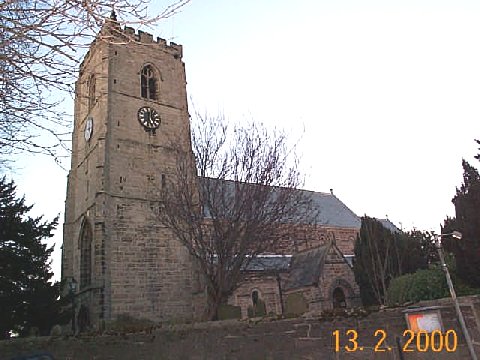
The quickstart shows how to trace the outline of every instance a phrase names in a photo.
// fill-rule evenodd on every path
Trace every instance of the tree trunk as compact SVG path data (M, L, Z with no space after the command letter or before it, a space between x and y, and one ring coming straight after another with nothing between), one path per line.
M208 321L214 321L218 320L218 311L220 306L222 302L223 297L219 294L219 291L215 290L210 290L206 292L208 297L207 300L207 307L205 316Z

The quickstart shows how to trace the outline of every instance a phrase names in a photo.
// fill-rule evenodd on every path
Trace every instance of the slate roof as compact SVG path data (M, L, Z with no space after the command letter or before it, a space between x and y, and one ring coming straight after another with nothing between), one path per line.
M320 225L350 228L360 228L361 224L361 219L333 194L329 193L316 192L303 190L298 191L308 192L312 198L313 205L319 210L317 224Z
M253 259L252 259L248 265L244 270L249 271L284 271L288 270L290 262L292 258L291 256L264 256L260 255Z
M333 227L354 228L359 229L361 225L361 219L333 194L329 193L316 192L299 189L297 191L302 192L305 197L311 200L312 209L318 213L314 222L317 225L329 226ZM223 181L228 190L231 186L232 192L234 181L221 180L210 178L200 178L200 181L207 181L211 183L208 185L219 185L213 182ZM205 217L210 217L209 209L205 209ZM274 191L272 191L272 196L274 196Z
M286 290L308 286L309 286L317 282L320 276L329 250L332 244L327 244L322 246L299 253L293 256L290 266L289 275L284 284L284 290Z

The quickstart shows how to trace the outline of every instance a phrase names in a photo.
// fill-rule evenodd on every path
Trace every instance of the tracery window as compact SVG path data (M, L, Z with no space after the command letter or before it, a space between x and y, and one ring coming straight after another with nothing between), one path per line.
M80 289L84 288L91 285L92 277L92 236L92 230L89 221L85 220L81 230L80 241Z
M96 81L95 75L93 73L89 78L87 86L88 86L88 108L89 110L92 109L95 103Z
M141 74L141 96L146 99L155 100L157 99L157 91L156 87L157 85L157 81L155 77L155 73L153 68L150 64L143 67Z

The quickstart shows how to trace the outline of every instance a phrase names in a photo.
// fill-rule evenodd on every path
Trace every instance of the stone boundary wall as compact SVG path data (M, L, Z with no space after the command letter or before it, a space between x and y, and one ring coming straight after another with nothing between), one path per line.
M363 316L350 317L316 316L284 320L228 321L169 326L165 326L141 332L128 334L124 333L58 338L44 337L38 338L14 339L0 342L0 360L9 359L14 356L35 351L48 351L57 359L69 360L76 359L196 359L317 359L398 359L402 360L419 359L470 359L469 354L450 298L416 304L422 306L441 306L441 315L445 330L454 329L458 336L458 345L455 352L414 351L398 353L396 337L399 337L402 344L405 340L401 334L407 328L403 308L388 309ZM480 296L472 296L459 299L478 356L480 356ZM359 347L364 349L348 353L342 347L348 343L344 334L348 329L357 330ZM391 350L374 351L374 347L378 340L374 337L375 330L384 330L387 335L382 348ZM342 335L341 351L335 353L332 333L338 329Z

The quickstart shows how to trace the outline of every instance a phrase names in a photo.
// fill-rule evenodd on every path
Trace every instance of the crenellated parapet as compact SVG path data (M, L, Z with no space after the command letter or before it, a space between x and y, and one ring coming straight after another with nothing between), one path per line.
M154 38L152 34L141 30L135 31L134 28L126 26L122 29L118 22L107 19L107 20L96 38L92 43L88 52L85 56L80 66L80 74L84 66L90 59L92 50L100 43L110 43L116 45L127 45L132 43L145 45L146 46L152 46L171 55L176 59L182 59L183 55L183 46L172 42L168 42L164 39L159 37Z
M177 58L182 58L183 54L183 49L182 45L177 44L173 42L168 43L165 39L158 37L154 38L152 34L140 30L139 29L137 33L134 28L125 26L121 31L127 38L139 43L157 45L161 47L166 51L170 52Z

